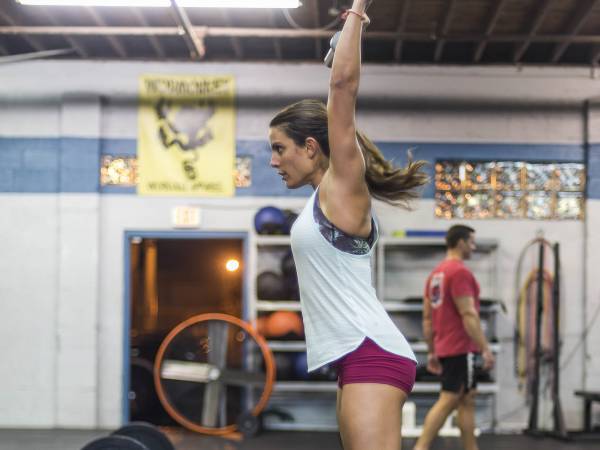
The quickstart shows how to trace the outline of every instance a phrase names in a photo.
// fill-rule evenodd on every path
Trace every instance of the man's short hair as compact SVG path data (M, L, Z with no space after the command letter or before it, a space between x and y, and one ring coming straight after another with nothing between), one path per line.
M446 243L448 248L451 249L455 248L460 240L467 241L472 233L476 232L474 229L468 226L464 225L454 225L448 229L446 236Z

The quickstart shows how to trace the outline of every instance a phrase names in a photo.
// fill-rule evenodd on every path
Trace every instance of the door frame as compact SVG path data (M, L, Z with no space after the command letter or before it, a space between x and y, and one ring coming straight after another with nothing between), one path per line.
M248 293L249 240L248 232L242 231L225 232L209 231L185 230L151 231L145 230L125 230L124 235L124 261L123 274L124 278L123 307L123 346L122 411L122 424L130 422L129 400L130 376L129 364L130 360L130 338L131 314L130 301L131 291L130 268L131 261L130 246L132 239L136 238L149 239L176 239L199 240L230 239L240 239L242 243L242 255L243 259L242 276L242 319L247 321L249 316Z

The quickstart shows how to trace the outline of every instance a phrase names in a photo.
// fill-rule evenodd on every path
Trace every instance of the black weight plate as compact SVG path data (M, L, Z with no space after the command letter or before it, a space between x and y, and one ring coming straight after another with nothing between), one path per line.
M145 422L133 422L124 426L113 433L113 435L126 436L134 439L142 443L150 450L175 450L173 445L166 435L153 425Z
M260 417L255 416L249 412L245 412L238 419L237 423L238 429L243 435L245 437L249 438L257 435L261 430L262 426Z
M151 450L142 443L130 437L124 436L117 436L111 435L111 436L100 438L93 441L84 446L81 450Z

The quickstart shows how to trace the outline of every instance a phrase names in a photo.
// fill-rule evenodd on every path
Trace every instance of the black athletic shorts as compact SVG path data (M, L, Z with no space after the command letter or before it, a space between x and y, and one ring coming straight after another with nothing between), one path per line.
M455 393L466 392L476 388L477 384L475 374L475 353L468 353L459 355L439 358L442 368L441 383L443 391L447 391Z

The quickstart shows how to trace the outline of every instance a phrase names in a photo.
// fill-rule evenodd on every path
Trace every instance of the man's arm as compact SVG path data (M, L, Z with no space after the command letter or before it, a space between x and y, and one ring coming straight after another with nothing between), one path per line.
M431 304L429 299L426 295L423 300L423 333L426 344L427 344L428 354L427 370L432 373L437 375L441 374L441 366L439 361L434 352L434 333L431 316Z
M472 296L461 296L454 299L454 302L460 315L461 315L463 325L467 333L475 342L478 346L484 359L484 369L490 369L494 365L494 357L489 348L488 342L483 332L478 312L475 307L475 302Z
M422 321L424 338L427 345L428 353L434 353L434 346L433 339L434 335L432 326L431 311L431 306L430 301L428 297L424 297L423 302L423 319Z

